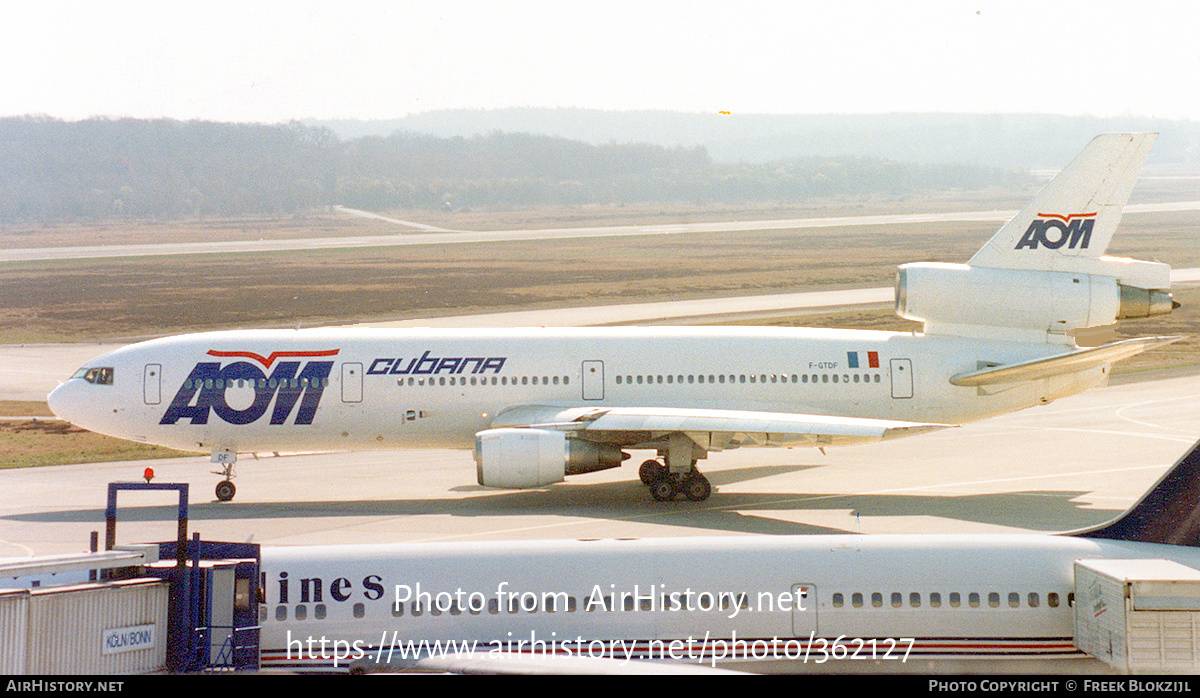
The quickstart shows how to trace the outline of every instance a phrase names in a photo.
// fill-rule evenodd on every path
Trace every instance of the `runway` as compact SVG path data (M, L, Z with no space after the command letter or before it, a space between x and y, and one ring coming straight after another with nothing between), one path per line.
M428 232L395 235L214 242L29 248L0 250L0 262L20 262L77 259L99 259L132 257L346 249L541 240L753 231L954 222L1005 222L1017 214L1016 210L908 214L710 222L631 226L614 226L520 230ZM1123 214L1187 211L1200 211L1200 201L1126 205ZM410 222L384 218L402 227L413 226Z
M238 460L235 501L216 504L212 491L218 479L206 457L0 470L0 556L67 553L86 549L89 531L102 530L107 482L139 480L147 464L156 469L158 482L189 482L191 529L209 540L249 541L277 545L551 538L608 538L762 534L1057 531L1097 525L1129 506L1200 436L1200 375L1163 375L1157 379L1113 385L1038 408L910 439L820 452L810 449L753 449L716 453L700 464L717 491L705 502L656 503L637 480L638 453L622 468L580 476L537 491L490 490L477 486L471 453L439 450L310 454ZM118 541L139 542L174 538L175 504L163 493L123 493L120 499Z

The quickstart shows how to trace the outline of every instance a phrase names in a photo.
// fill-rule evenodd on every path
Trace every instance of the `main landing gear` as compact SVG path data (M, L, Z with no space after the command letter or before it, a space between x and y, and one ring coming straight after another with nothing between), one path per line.
M659 501L672 501L681 495L692 501L703 501L708 499L712 492L711 484L695 467L694 462L689 471L681 473L671 473L665 465L656 460L647 460L639 467L639 478L649 489L652 496Z

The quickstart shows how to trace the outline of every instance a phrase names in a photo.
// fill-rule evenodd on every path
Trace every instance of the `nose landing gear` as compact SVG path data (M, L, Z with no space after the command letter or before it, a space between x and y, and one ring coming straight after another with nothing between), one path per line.
M217 484L215 490L215 496L219 501L225 502L232 500L236 492L236 488L232 481L234 474L234 465L237 459L236 452L226 449L212 451L211 462L221 465L221 470L213 472L226 478Z

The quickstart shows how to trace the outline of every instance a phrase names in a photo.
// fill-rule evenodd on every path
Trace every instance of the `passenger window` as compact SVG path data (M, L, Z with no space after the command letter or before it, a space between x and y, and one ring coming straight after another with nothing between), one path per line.
M883 605L882 594L879 592L873 592L872 595L872 607L880 607Z
M941 607L941 594L937 592L932 592L929 596L929 605L932 607Z
M988 596L988 602L990 607L999 607L1000 601L999 594L996 592L990 592Z
M891 605L894 607L901 607L903 604L903 595L899 592L893 592L891 595Z
M305 620L307 617L307 607L304 605L298 605L295 607L294 618L297 620Z
M961 598L959 592L951 592L949 596L949 600L951 607L958 608L961 604Z
M1033 608L1037 608L1040 604L1040 600L1039 596L1036 592L1032 592L1028 594L1027 601L1029 607Z
M857 608L863 606L863 598L862 593L856 592L852 594L851 602L853 606Z
M1054 592L1047 594L1047 600L1048 606L1053 607L1059 607L1059 595Z
M1020 597L1019 593L1013 592L1008 593L1008 606L1014 608L1019 607L1020 603Z
M973 592L968 595L968 602L971 607L980 607L980 598L979 593Z
M914 592L910 594L909 606L916 608L921 606L921 597L920 593Z
M354 604L353 609L353 617L360 619L365 616L365 605L360 602Z
M834 593L832 596L832 605L836 608L841 608L844 604L844 599L842 593Z

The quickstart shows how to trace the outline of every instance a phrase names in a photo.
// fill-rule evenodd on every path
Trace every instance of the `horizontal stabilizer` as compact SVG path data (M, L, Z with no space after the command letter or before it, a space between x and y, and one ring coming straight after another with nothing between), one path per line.
M950 382L957 386L972 387L1034 380L1086 370L1132 356L1154 347L1166 345L1179 340L1181 336L1137 338L1111 343L1097 347L1077 350L1054 356L1016 363L994 366L957 374L950 378Z

